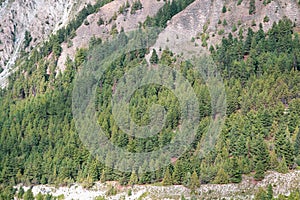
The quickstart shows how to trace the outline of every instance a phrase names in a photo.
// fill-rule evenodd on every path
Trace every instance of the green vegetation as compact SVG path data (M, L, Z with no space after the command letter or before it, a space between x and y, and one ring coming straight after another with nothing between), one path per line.
M125 4L123 4L123 5L119 7L118 13L120 14L124 14L128 11Z
M264 0L263 3L265 6L270 3L271 3L272 0Z
M241 20L238 20L238 25L239 27L242 23Z
M15 119L9 129L2 129L15 136L12 141L18 145L18 129L22 129L22 124L32 124L20 132L25 136L20 143L21 152L30 152L28 159L32 159L31 155L35 156L35 162L30 162L31 168L21 169L18 178L12 174L18 172L20 168L10 167L19 156L5 157L3 179L15 182L50 183L57 181L66 183L88 179L97 180L122 180L123 184L147 183L157 180L163 180L164 184L168 185L173 183L190 185L194 175L201 176L202 183L215 182L221 183L232 182L241 182L241 173L255 172L255 179L262 180L265 170L272 169L284 172L293 166L295 157L299 155L297 123L299 118L299 100L295 98L298 90L286 90L291 85L295 85L296 78L299 74L299 61L294 62L294 58L299 56L299 37L292 34L292 23L287 20L282 20L267 33L269 37L265 37L265 33L261 29L256 33L249 29L245 40L239 40L231 36L224 39L218 49L213 51L213 55L227 84L228 119L221 135L222 140L216 145L216 151L203 160L199 160L194 157L184 156L177 160L176 164L164 172L157 172L153 175L147 174L132 174L118 175L93 159L84 151L76 134L72 121L69 108L70 101L67 94L71 91L71 84L74 72L85 60L86 54L84 50L80 50L76 55L75 63L67 61L67 71L56 79L50 74L39 84L39 88L33 86L29 89L24 87L30 79L18 83L18 76L13 77L14 83L10 85L12 92L6 91L3 101L3 110L10 109L14 111L10 117L2 112L2 124L7 124L11 119ZM111 75L102 82L102 91L99 95L97 109L99 113L99 121L101 125L110 135L112 141L116 144L135 152L152 151L167 143L173 137L167 134L169 130L176 130L180 118L176 99L168 90L154 86L138 89L133 97L133 102L145 102L141 104L131 104L131 113L136 122L146 125L149 121L148 115L141 115L137 113L146 113L147 106L157 102L167 108L169 119L165 129L149 142L136 140L127 136L119 130L111 119L110 104L103 100L109 101L111 93L110 86L129 67L141 62L145 51L135 53L139 56L131 60L126 56L112 63ZM209 96L200 94L207 94L207 88L195 78L193 70L188 62L183 62L179 68L187 77L201 98L201 105L202 127L206 126L210 112ZM169 65L173 64L173 53L164 49L161 60L157 60L154 55L152 62L164 63ZM66 164L56 164L51 167L47 163L55 163L56 157L61 158ZM41 126L48 127L47 133L55 132L54 136L34 130L41 130ZM8 146L4 145L2 151L8 152L12 155L19 155L11 150ZM32 72L32 79L42 72L43 66ZM9 94L16 100L16 106L4 98ZM37 109L35 105L44 105L39 107L38 115L32 115L30 109ZM42 164L38 161L42 156L49 161ZM289 113L285 114L283 105L289 105ZM212 165L218 157L223 158L218 161L219 165ZM199 137L203 134L204 128L199 128ZM283 79L275 74L280 74L290 78ZM271 162L279 161L279 165L270 165ZM297 141L292 143L286 138L293 138ZM270 145L275 147L275 152L271 152ZM279 92L271 93L265 91L275 90ZM37 93L37 97L32 97L33 91ZM40 123L33 124L38 118ZM25 144L29 143L34 142L34 146ZM257 90L263 86L266 90ZM9 140L5 139L5 144L9 144ZM194 149L199 141L195 141ZM91 43L90 48L97 44ZM48 148L51 143L53 150ZM37 103L45 100L44 104ZM265 53L258 54L258 50ZM48 155L55 155L53 159ZM42 173L38 169L45 169ZM249 57L244 61L245 55ZM27 165L25 162L19 166ZM11 138L8 134L5 138ZM292 146L297 147L293 151ZM54 90L50 88L61 88Z
M249 14L250 15L255 14L256 8L255 4L255 0L250 0Z
M236 32L237 30L237 28L235 24L232 26L232 32Z
M136 0L138 1L134 1L131 7L131 10L130 14L135 14L137 10L139 10L143 8L142 3L141 4L140 0Z
M163 185L182 184L194 191L201 183L240 183L243 174L253 173L256 180L263 180L266 170L275 170L284 173L293 168L300 157L300 135L299 131L300 107L299 93L300 71L300 42L299 35L293 32L293 23L285 18L277 23L266 33L262 30L262 24L256 33L249 27L245 40L241 37L235 38L230 34L215 48L211 47L212 56L224 80L227 94L227 118L214 150L202 159L197 154L202 135L206 133L213 112L211 107L209 91L203 79L197 74L189 60L178 61L171 51L167 49L162 50L160 60L153 49L150 63L167 65L178 69L190 83L199 99L200 121L195 140L187 151L172 164L165 168L153 172L141 173L138 168L133 168L132 172L123 173L105 166L92 157L80 141L71 112L71 98L74 78L77 71L91 66L86 61L93 51L100 55L109 43L93 37L90 42L88 49L78 49L74 61L67 59L65 72L60 74L56 67L57 59L61 52L60 43L70 37L70 33L76 29L78 23L83 23L86 16L98 7L87 6L79 17L63 30L52 36L39 50L34 49L31 54L20 62L17 71L10 78L7 90L0 90L0 157L1 163L0 167L1 199L12 199L16 192L11 186L19 183L30 184L47 184L68 185L78 181L89 187L96 181L118 180L121 184L128 185L151 183L161 181ZM150 123L149 108L154 104L159 104L166 109L166 124L158 134L150 138L136 138L121 131L113 119L111 106L112 86L129 70L145 62L144 57L150 49L144 48L121 55L114 60L107 63L108 68L103 79L99 81L95 106L98 121L110 140L116 145L124 148L131 152L150 152L168 144L179 129L181 116L178 99L166 88L155 85L138 88L130 100L130 115L138 125L144 125ZM143 25L165 27L168 20L187 6L193 1L173 1L165 4L156 16L147 18ZM129 36L122 32L114 32L117 44L123 46L127 44ZM268 198L273 195L271 186L267 192L261 188L255 198ZM33 198L29 190L20 196L28 199ZM117 193L116 188L111 187L106 195L113 195ZM300 193L296 191L287 198L298 198ZM158 160L152 167L162 164ZM225 34L223 29L219 31L219 35ZM54 57L44 59L52 53ZM208 38L203 33L203 41ZM107 161L114 160L109 155ZM279 195L278 199L288 199Z
M172 2L168 1L164 4L164 5L157 13L154 17L147 17L143 25L149 27L158 27L165 28L168 20L169 20L175 15L186 8L189 5L193 2L195 1L193 0L173 0Z
M225 31L224 29L220 29L218 32L218 35L222 35L226 32Z
M110 185L109 186L107 192L104 194L107 196L113 196L117 194L118 192L116 188L114 186Z
M269 20L270 20L268 16L265 16L263 20L263 22L269 22Z
M226 13L227 11L225 4L222 9L222 13Z
M153 64L157 64L159 60L158 56L155 49L153 49L152 54L150 59L150 63Z
M291 192L288 196L285 196L281 194L276 198L273 196L273 192L272 185L269 185L267 189L267 191L262 188L259 188L254 197L254 200L296 200L300 198L300 193L299 189L296 190Z
M25 31L24 46L24 48L27 48L32 40L32 37L30 33L31 32Z
M104 20L100 17L97 22L97 23L99 26L104 24Z
M209 34L203 33L201 36L202 45L203 47L207 47L207 41L209 38Z

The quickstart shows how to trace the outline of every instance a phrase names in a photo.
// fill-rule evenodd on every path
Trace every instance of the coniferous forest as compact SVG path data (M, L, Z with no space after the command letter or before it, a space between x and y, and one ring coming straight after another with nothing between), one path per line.
M116 180L125 185L144 184L160 182L164 185L181 184L193 190L200 184L214 183L221 184L242 182L242 174L254 177L257 181L262 180L268 170L286 173L290 170L299 169L300 159L300 34L294 31L293 23L285 18L274 24L269 31L264 32L262 23L256 33L250 27L245 34L239 34L236 38L231 34L223 38L217 46L210 46L209 50L223 78L226 90L226 120L213 151L201 159L197 154L201 137L205 133L211 119L210 93L203 79L197 76L192 65L187 59L179 62L178 56L168 49L160 49L161 57L157 56L156 51L151 52L147 49L138 50L120 56L111 62L105 76L97 90L97 100L95 105L99 124L113 143L132 152L149 152L168 144L173 138L180 123L179 103L175 96L166 88L155 85L138 89L130 100L130 116L138 124L147 124L150 120L146 113L152 104L161 104L167 111L167 119L163 130L150 139L135 139L119 129L113 119L111 107L112 86L128 70L145 62L145 54L152 53L151 63L172 66L179 70L190 83L199 99L200 121L196 137L189 150L170 165L154 172L140 173L138 166L130 173L124 173L110 168L93 157L81 142L77 132L72 114L72 92L75 75L78 71L88 67L87 60L90 54L110 42L90 42L89 48L77 50L74 61L68 59L65 65L66 69L62 74L57 69L57 60L61 50L59 45L73 35L71 30L76 30L89 13L95 12L97 8L88 6L77 19L66 28L54 35L38 49L34 49L30 54L24 52L21 58L17 61L18 70L10 76L8 88L0 91L0 195L0 199L10 199L14 193L12 186L22 183L27 185L40 184L68 185L75 182L83 183L85 187L90 187L96 181ZM193 1L174 0L170 3L166 3L156 16L145 21L143 25L164 27L169 19ZM261 191L256 195L257 199L270 199L268 191ZM299 198L299 192L291 193L290 200ZM127 40L127 35L122 31L117 37ZM51 54L51 59L44 59ZM287 199L285 196L278 199Z

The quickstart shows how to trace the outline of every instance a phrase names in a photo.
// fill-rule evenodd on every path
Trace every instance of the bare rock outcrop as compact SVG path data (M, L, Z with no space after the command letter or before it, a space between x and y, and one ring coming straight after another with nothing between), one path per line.
M255 12L249 15L250 0L243 0L240 5L237 5L237 1L219 0L196 0L184 10L173 17L169 22L167 27L160 35L156 43L153 47L157 50L160 48L170 48L175 53L179 53L193 51L207 51L210 45L215 45L219 43L223 37L225 37L232 31L234 36L237 36L240 29L244 30L245 35L249 26L256 32L259 28L259 23L262 23L264 31L269 30L274 22L277 22L285 16L291 20L295 25L296 28L300 26L300 6L297 1L283 0L274 0L264 6L263 1L255 0ZM203 34L207 34L207 45L203 45L206 48L201 48L203 44L201 37ZM226 12L222 12L223 6L226 6ZM235 25L236 30L232 30ZM268 20L265 19L267 16ZM222 22L226 21L225 24Z
M11 1L7 0L0 6L0 68L5 69L0 75L0 86L6 85L6 79L11 71L10 68L18 57L18 53L23 49L25 32L30 33L31 39L30 45L27 47L27 51L42 41L47 39L49 35L54 31L67 24L72 17L87 3L94 3L94 0L83 0L79 1L73 0L36 0L30 1L26 0L18 1Z

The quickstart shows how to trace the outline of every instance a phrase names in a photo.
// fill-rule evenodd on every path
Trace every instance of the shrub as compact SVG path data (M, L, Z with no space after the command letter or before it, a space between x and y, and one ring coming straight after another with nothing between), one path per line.
M254 14L256 9L255 4L255 0L250 0L249 14L251 15Z
M268 16L265 16L263 20L263 22L266 22L264 23L269 22L269 20L270 20Z
M135 14L137 10L139 10L143 8L142 3L141 4L140 0L136 0L138 1L133 2L131 9L131 13L130 11L131 14Z
M98 21L97 22L98 26L103 25L104 24L104 20L100 17Z
M234 24L232 28L232 32L238 31L237 30L237 28L235 24Z
M115 12L112 18L112 20L116 20L117 18L117 13Z
M238 20L238 25L239 27L242 23L241 20Z
M224 6L223 5L222 12L222 13L226 13L227 11L226 7Z
M105 194L107 195L105 196L113 196L117 194L117 189L113 186L110 185L109 188Z
M90 24L89 23L88 20L85 20L84 22L84 26L85 24L86 26Z
M218 31L218 35L223 35L225 31L223 30L225 29L222 29Z

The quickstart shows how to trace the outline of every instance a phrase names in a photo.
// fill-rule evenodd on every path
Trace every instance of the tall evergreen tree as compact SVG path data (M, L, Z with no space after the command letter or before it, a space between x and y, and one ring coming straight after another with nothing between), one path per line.
M169 170L169 167L166 168L166 169L162 183L164 186L172 185L172 177Z
M240 183L242 179L242 172L239 165L238 164L236 157L233 157L231 161L230 168L230 181L234 183Z
M261 162L262 166L261 166L263 171L264 171L268 168L270 160L269 155L269 153L265 142L262 135L260 135L255 138L253 148L254 157L254 161L257 165L258 162Z
M189 188L190 188L192 193L194 193L197 187L198 188L200 186L200 182L197 174L196 171L194 171L191 177L191 182L190 180Z
M296 137L294 147L294 154L296 157L300 155L300 132L298 126L295 130Z
M255 13L256 8L255 4L255 0L250 0L249 14L251 15Z
M23 198L25 200L34 200L34 196L32 191L33 190L29 189L24 193Z
M279 164L277 156L274 150L272 152L271 150L270 157L270 167L268 167L272 170L278 169L277 168Z
M129 183L132 187L133 185L138 183L138 178L134 170L131 174Z
M267 198L268 200L272 200L273 198L273 188L271 184L269 184L267 190Z
M286 162L288 166L291 166L293 164L294 158L294 154L293 147L291 144L289 136L288 138L289 132L288 134L288 129L284 130L281 128L275 137L275 150L277 155L281 158L285 157Z
M259 180L258 181L262 180L265 176L265 169L264 165L262 161L258 161L255 166L255 174L254 176L255 180Z
M254 197L254 200L267 200L267 195L265 190L261 187L260 186Z
M282 160L279 162L279 167L278 165L277 171L281 173L287 173L288 171L288 169L285 157L283 156Z
M213 182L217 184L225 184L229 183L229 175L224 171L223 167L220 167L218 172Z
M155 49L153 49L152 54L150 58L150 63L153 64L157 64L158 62L158 56Z

